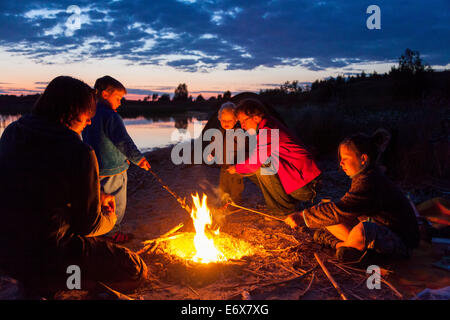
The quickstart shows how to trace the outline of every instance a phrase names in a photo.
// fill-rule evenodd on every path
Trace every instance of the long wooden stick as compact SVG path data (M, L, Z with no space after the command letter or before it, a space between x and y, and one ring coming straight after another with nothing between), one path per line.
M314 253L314 255L319 264L326 275L341 297L344 300L348 300L346 296L344 294L339 286L330 273L316 253Z
M237 208L243 209L245 210L259 214L268 218L284 222L284 219L283 219L266 214L255 210L244 207L238 205L233 202L230 202L229 205L231 205Z
M124 294L112 289L102 282L98 281L98 283L102 286L108 291L118 298L120 300L134 300L134 299L125 294Z
M182 234L184 233L179 233L181 234L177 234L165 237L160 237L155 239L147 240L143 242L144 245L148 245L152 243L159 242L157 243L169 240L172 240L178 238L185 235Z
M164 183L162 180L153 170L149 169L148 172L150 172L160 184L163 188L169 192L181 205L189 214L191 213L191 209L190 209L189 205L186 204L185 200L180 197L165 184Z

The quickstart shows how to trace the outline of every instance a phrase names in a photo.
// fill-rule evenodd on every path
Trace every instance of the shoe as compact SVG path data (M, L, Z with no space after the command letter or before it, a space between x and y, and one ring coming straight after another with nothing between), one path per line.
M110 241L117 244L121 244L126 243L130 241L134 238L133 234L129 233L123 233L119 231L118 231L115 233L110 237L108 237Z
M338 261L343 262L359 262L364 254L364 251L360 251L354 248L350 247L346 247L342 246L343 247L339 247L336 251L336 257Z
M315 231L313 238L314 242L315 242L322 245L322 246L327 247L334 249L336 248L337 243L342 242L338 239L327 230L325 229L319 229Z

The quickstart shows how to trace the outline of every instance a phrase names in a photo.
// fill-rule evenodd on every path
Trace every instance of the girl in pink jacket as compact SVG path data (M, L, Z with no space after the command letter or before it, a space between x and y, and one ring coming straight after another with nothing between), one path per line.
M313 159L311 154L304 146L301 141L297 138L282 124L274 118L265 113L265 108L257 99L247 99L239 103L236 113L242 128L253 137L254 147L249 156L245 161L229 168L229 173L236 173L256 177L257 183L261 189L267 205L275 211L285 214L295 211L297 201L312 201L316 194L316 184L321 173Z

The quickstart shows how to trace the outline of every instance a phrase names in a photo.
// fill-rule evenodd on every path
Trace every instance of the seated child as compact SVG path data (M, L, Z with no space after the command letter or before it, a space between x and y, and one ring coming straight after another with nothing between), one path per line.
M337 258L342 261L358 261L367 249L372 249L379 253L404 257L408 257L411 249L417 247L419 240L419 230L415 214L408 200L402 193L399 188L384 175L377 165L378 158L390 137L387 131L379 129L371 137L360 133L345 139L339 146L340 165L345 173L352 179L351 188L339 201L322 203L300 212L295 213L287 217L285 222L294 228L303 223L309 228L320 229L315 232L314 240L324 245L337 249L336 254Z
M127 92L124 86L117 80L109 76L105 76L96 80L95 86L97 101L97 110L95 115L92 119L92 124L85 129L82 133L83 141L91 145L95 152L98 160L101 191L115 196L117 221L115 226L109 234L112 238L114 242L121 243L128 241L130 235L124 234L120 231L120 224L124 216L126 207L127 171L130 161L145 170L150 170L150 165L146 159L138 149L129 135L126 129L122 119L116 111L121 104L121 100Z
M202 131L202 138L209 129L214 129L219 130L223 138L222 145L222 151L216 153L214 149L208 157L208 162L212 162L218 164L220 167L219 190L219 198L224 202L230 199L234 202L239 204L242 200L242 193L244 188L243 177L239 175L228 173L227 168L231 165L235 164L237 160L239 151L244 152L245 143L242 145L238 144L237 136L230 136L233 140L227 141L227 133L233 135L235 134L235 130L239 128L237 118L235 114L236 105L231 102L224 102L221 106L217 113L212 116ZM204 148L215 141L215 137L213 136L210 142L204 142Z

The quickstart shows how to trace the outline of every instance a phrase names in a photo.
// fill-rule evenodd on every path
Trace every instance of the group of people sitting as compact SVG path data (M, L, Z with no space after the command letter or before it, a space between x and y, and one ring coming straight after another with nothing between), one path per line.
M415 212L409 201L395 184L386 177L378 164L380 157L390 140L390 135L385 129L379 129L372 135L358 133L344 139L338 147L339 165L352 181L350 190L337 202L322 200L318 205L310 206L317 194L321 173L306 146L291 132L274 111L268 106L254 98L242 99L237 105L230 103L223 104L218 113L218 122L223 130L237 130L241 128L256 136L256 147L249 151L245 161L240 164L234 156L232 164L223 162L219 187L220 191L236 202L240 202L243 189L242 177L248 177L260 188L268 207L273 213L286 216L284 221L294 229L300 226L316 229L313 240L323 245L335 249L337 258L344 261L358 261L369 248L381 254L408 257L411 250L418 245L420 236ZM278 140L274 146L270 138L270 130L278 130ZM271 174L261 174L262 170L272 166L278 169ZM298 202L310 207L300 211L297 206ZM264 137L259 133L266 129ZM235 145L233 150L240 150ZM206 128L214 127L207 124Z
M25 115L7 127L0 140L0 214L4 227L0 235L0 270L22 281L26 287L65 287L68 265L77 265L81 268L84 287L89 286L89 281L102 281L120 290L135 287L148 277L147 265L138 255L120 244L127 241L128 235L121 232L120 227L126 208L127 171L130 161L144 170L150 170L150 165L129 136L122 120L116 111L127 90L120 82L108 76L98 79L93 89L82 81L70 77L60 76L51 81L35 105L31 114ZM224 141L224 161L221 161L220 190L237 203L242 202L243 176L251 179L261 190L268 207L278 214L283 215L286 223L293 228L304 226L315 229L314 240L337 250L337 258L345 260L356 260L368 249L381 253L407 257L419 241L419 232L413 209L405 196L379 169L377 162L388 139L388 133L381 129L371 136L359 133L343 140L338 150L341 167L352 180L351 189L337 202L324 202L311 206L317 195L321 172L308 149L287 127L276 111L254 97L224 103L204 129L215 128L224 133L231 130L242 129L253 143L251 148L245 147L245 159L237 159L234 154L239 148ZM298 210L298 202L303 203L304 210ZM232 157L228 156L227 150L231 149Z

